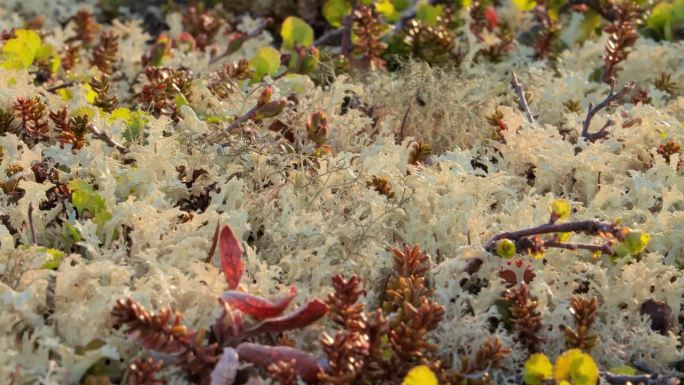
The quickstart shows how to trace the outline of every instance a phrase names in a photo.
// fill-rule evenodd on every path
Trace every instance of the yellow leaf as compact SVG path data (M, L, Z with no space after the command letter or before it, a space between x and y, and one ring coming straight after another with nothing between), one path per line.
M556 219L567 219L571 212L571 205L567 200L563 199L555 199L551 204L549 209L552 215L556 217Z
M438 381L436 376L433 372L428 366L424 365L420 365L410 370L404 379L403 385L438 385Z
M3 56L5 60L3 67L10 69L10 68L14 69L18 66L22 68L28 68L33 62L37 53L41 47L42 42L38 33L32 30L26 30L20 29L14 31L15 38L8 40L3 47Z
M376 11L380 14L389 22L394 22L398 20L401 16L394 6L391 0L380 0L376 2L375 7Z
M529 11L533 10L536 6L537 5L536 1L532 0L512 0L514 5L520 10L523 11Z
M571 349L562 354L556 361L554 372L554 378L558 384L564 381L568 381L574 385L596 385L598 381L599 371L597 366L591 356L583 352L579 349Z
M541 353L535 353L530 356L526 362L523 369L523 380L528 385L538 385L543 381L552 378L553 371L553 367L548 357Z

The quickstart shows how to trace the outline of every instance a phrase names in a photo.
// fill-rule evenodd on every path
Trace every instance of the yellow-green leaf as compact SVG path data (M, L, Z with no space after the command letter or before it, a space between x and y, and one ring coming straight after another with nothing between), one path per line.
M3 68L14 69L19 65L21 70L22 69L28 68L33 62L42 43L41 39L37 32L30 30L19 29L14 31L15 37L7 41L3 47L2 51L4 60L3 64Z
M280 53L275 49L269 46L267 46L259 49L250 61L251 65L254 67L255 73L255 80L260 80L267 75L274 75L280 66Z
M436 376L432 370L426 365L417 366L410 370L404 379L402 385L438 385L438 381Z
M399 12L395 8L391 0L378 0L375 5L375 10L381 15L389 22L394 22L398 20L401 16Z
M324 17L328 23L332 26L336 28L341 27L343 18L350 14L352 10L351 4L349 0L328 0L324 5L322 11Z
M108 119L108 123L110 124L116 121L117 120L121 120L125 122L126 122L130 121L131 117L131 113L130 109L122 107L118 108L117 108L111 112Z
M543 381L552 378L553 372L553 366L549 358L545 355L541 353L535 353L530 356L526 362L523 369L523 380L528 385L538 385Z
M629 376L637 374L637 370L635 368L628 365L618 365L620 366L615 366L609 369L609 372L619 375L625 375Z
M283 22L281 26L281 36L283 39L283 46L286 48L292 48L296 45L305 46L309 46L313 44L314 38L314 33L311 26L303 20L295 16L288 16Z
M663 1L660 2L652 9L651 14L646 23L647 27L657 32L661 36L667 35L667 31L670 27L672 18L674 14L673 9L673 4Z
M647 233L641 231L631 230L624 237L623 241L617 245L615 250L618 257L623 257L629 254L637 254L642 252L648 245L650 241L650 235Z
M38 49L35 54L35 60L39 60L44 61L48 60L53 53L53 48L51 44L47 43L43 43Z
M496 242L496 254L502 258L509 259L514 256L516 252L516 248L515 244L512 240L508 239L503 239Z
M436 26L438 17L443 15L443 7L441 4L437 5L432 5L424 1L418 4L416 11L416 18L426 24L432 26Z
M50 255L50 259L43 264L42 267L44 269L56 270L58 269L65 254L61 251L56 249L50 248L45 251Z
M579 349L571 349L562 354L556 361L554 372L554 378L558 384L564 381L570 382L574 385L596 385L598 381L599 371L597 366L592 358L589 354L583 352Z
M536 6L537 5L536 1L532 0L512 0L514 5L520 10L523 11L529 11L533 10Z

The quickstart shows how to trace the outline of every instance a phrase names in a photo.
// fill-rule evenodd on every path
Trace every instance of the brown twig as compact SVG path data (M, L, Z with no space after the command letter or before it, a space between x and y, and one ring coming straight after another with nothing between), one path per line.
M534 118L530 110L528 102L525 96L524 90L517 77L515 71L512 71L512 78L511 83L518 97L519 105L524 111L527 119L530 124L535 124Z
M106 143L110 147L112 147L118 150L122 154L126 154L131 150L113 140L110 136L97 128L93 124L89 128L94 138L101 140Z
M413 104L414 103L410 102L403 116L400 128L398 137L396 141L397 144L399 144L404 140L405 136L405 129Z
M681 383L679 379L673 377L656 374L625 375L620 375L605 371L601 371L600 373L607 383L614 385L639 384L648 385L677 385Z
M548 248L552 247L556 248L560 248L570 250L587 250L593 252L599 252L607 254L612 254L613 252L609 244L605 244L597 245L599 244L576 243L570 243L558 242L554 240L550 240L545 242L543 247Z
M225 130L229 135L231 133L243 123L251 119L254 115L258 109L259 107L255 106L249 110L244 114L236 118L232 121L231 122Z
M37 240L36 233L33 220L33 212L34 206L33 208L33 203L31 202L28 207L28 218L29 226L31 233L32 244L37 245Z
M616 93L615 90L615 82L614 78L611 82L611 86L609 94L605 99L595 106L591 102L589 105L586 117L584 121L581 136L590 141L594 141L608 135L605 131L609 125L605 125L602 129L595 133L591 134L589 132L591 121L596 114L601 110L609 106L610 104L619 99L631 91L635 86L635 82L632 81L624 85L620 91Z
M600 233L611 233L615 231L616 227L614 223L591 220L570 222L558 224L545 224L530 228L509 232L503 232L496 235L485 243L485 249L489 250L492 249L496 241L503 239L509 239L514 242L522 238L537 235L564 232L586 233L593 235ZM563 243L558 243L562 245Z
M52 93L62 89L73 87L76 83L75 81L70 81L51 87L49 87L45 88L46 91Z
M210 263L215 252L218 242L219 234L220 222L217 222L216 228L214 234L211 247L206 258L204 262L206 263Z

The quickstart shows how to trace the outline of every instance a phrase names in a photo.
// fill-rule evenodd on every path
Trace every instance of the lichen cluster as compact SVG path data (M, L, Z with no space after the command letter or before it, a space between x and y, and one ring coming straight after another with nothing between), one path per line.
M683 374L682 328L679 324L684 294L684 171L681 166L684 112L684 47L679 39L682 2L505 1L427 2L329 0L230 2L218 6L163 3L144 10L126 1L6 0L0 4L0 353L0 384L242 384L268 378L285 385L301 380L331 384L400 384L411 373L429 374L442 384L482 383L511 384L558 379L547 372L569 360L596 361L602 380L674 381ZM264 353L279 359L264 363Z

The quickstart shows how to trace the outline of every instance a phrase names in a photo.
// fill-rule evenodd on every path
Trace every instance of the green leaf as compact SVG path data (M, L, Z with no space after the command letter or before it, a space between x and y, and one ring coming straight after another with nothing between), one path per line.
M123 136L127 144L129 144L139 139L143 131L144 127L148 122L147 114L142 111L132 111L127 108L120 107L116 109L109 114L108 123L110 124L116 121L124 121L126 128L123 133ZM179 99L180 93L176 98L176 103L182 102L185 98Z
M599 371L597 366L591 356L578 349L571 349L562 354L556 361L554 372L554 378L556 383L569 382L575 385L596 385L598 381Z
M174 100L175 100L176 106L180 109L181 106L189 106L190 104L186 97L181 93L180 93L178 94L177 94Z
M552 378L553 372L553 367L549 358L545 355L541 353L535 353L530 356L525 363L523 370L523 379L526 385L539 385L541 382Z
M343 18L350 14L352 10L351 4L349 0L328 0L324 5L322 11L324 17L329 24L334 27L337 28L341 27Z
M65 226L69 234L69 235L73 240L75 242L82 240L82 238L80 232L72 225L68 223L65 223Z
M423 22L428 25L433 26L437 26L437 18L443 15L443 5L432 5L424 1L419 3L416 10L416 19Z
M255 73L254 80L259 81L265 76L275 74L280 66L280 52L270 46L266 46L259 49L250 61L251 65L254 67Z
M51 258L42 265L43 270L44 269L56 270L58 269L65 254L65 253L61 251L56 249L50 248L45 251L49 254Z
M293 48L297 45L304 46L309 46L313 44L314 38L314 32L311 26L303 20L295 16L288 16L283 22L281 26L281 36L283 39L283 46L286 48Z
M512 0L514 5L520 10L523 11L529 11L533 10L536 6L537 5L536 1L532 0Z
M513 257L516 253L516 248L515 244L512 240L508 239L502 239L496 242L496 254L505 259L509 259Z
M68 186L72 193L72 203L80 217L87 213L93 218L93 222L99 226L105 223L111 218L111 214L107 210L104 199L99 194L93 190L93 187L82 179L76 179L69 182Z
M15 31L15 38L8 40L3 47L2 51L4 60L2 66L7 69L27 69L33 62L37 53L41 47L41 39L37 32L30 30L19 29Z
M392 3L394 7L398 12L402 12L407 9L411 5L411 1L409 0L392 0Z
M671 30L671 24L674 13L673 10L673 4L666 2L659 2L653 9L649 18L647 19L646 24L648 28L653 30L661 37L666 37L668 34L668 30Z

